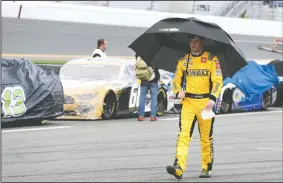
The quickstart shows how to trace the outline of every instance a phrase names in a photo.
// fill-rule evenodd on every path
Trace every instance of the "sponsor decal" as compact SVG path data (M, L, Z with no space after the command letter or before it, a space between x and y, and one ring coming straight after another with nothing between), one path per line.
M206 63L207 59L208 58L202 57L201 58L201 63Z
M209 76L209 70L207 69L189 69L187 73L189 77L190 76Z
M221 76L222 74L221 70L216 70L216 74L217 76Z
M217 93L218 89L219 91L220 86L219 82L218 84L217 82L213 91L213 93Z
M160 32L175 32L180 30L177 28L162 28L164 29L159 29Z

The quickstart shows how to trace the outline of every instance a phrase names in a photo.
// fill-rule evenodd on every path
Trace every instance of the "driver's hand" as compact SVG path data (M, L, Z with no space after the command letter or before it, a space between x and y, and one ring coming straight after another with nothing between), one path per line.
M180 91L178 94L178 98L181 99L185 98L185 91Z
M215 103L214 101L210 99L207 104L205 108L207 111L213 110L211 109L214 107Z

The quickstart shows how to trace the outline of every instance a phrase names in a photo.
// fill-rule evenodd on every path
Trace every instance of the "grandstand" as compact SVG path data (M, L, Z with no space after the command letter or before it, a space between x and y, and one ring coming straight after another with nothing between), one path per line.
M130 9L135 9L153 11L165 12L180 13L191 13L205 15L219 15L223 14L223 10L231 9L236 1L56 1L59 2L76 4L87 5L101 6L110 7Z
M282 21L283 13L283 1L271 1L267 2L261 1L240 1L237 6L230 10L230 12L226 14L226 16L239 18L239 17L251 19L273 20L276 21Z
M88 5L119 8L132 9L151 11L167 12L178 13L186 13L203 15L222 16L242 18L271 20L278 21L282 21L283 13L283 1L56 1L59 3L68 3L84 5Z

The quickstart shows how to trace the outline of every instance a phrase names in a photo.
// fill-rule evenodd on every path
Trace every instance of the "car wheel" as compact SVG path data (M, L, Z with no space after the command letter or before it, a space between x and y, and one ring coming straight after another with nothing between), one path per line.
M180 105L174 105L173 109L174 113L180 113L182 108L182 107L181 103Z
M110 92L111 93L108 93L104 99L103 105L102 118L103 120L107 120L114 116L116 105L116 97L114 93Z
M281 107L279 106L283 105L283 88L281 92L280 89L277 93L275 104L276 107Z
M41 120L37 122L39 123L37 124L44 125L47 123L47 120Z
M167 99L166 94L164 90L161 90L158 95L157 102L158 103L157 108L157 115L159 116L163 115L166 110L167 104Z
M221 110L220 108L221 113L229 113L231 112L232 102L232 95L230 90L229 90L225 92L223 96L223 99L221 103Z
M26 124L31 125L45 125L47 122L47 120L36 119L32 119L30 120L26 120Z
M265 91L267 92L264 92L262 99L262 110L267 110L269 106L271 97L270 98L269 91Z

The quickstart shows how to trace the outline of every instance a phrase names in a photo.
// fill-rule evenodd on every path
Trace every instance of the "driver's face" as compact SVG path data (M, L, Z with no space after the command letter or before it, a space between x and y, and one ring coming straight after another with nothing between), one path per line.
M196 53L200 52L203 46L203 43L201 39L197 36L192 39L190 39L190 48L192 52Z

